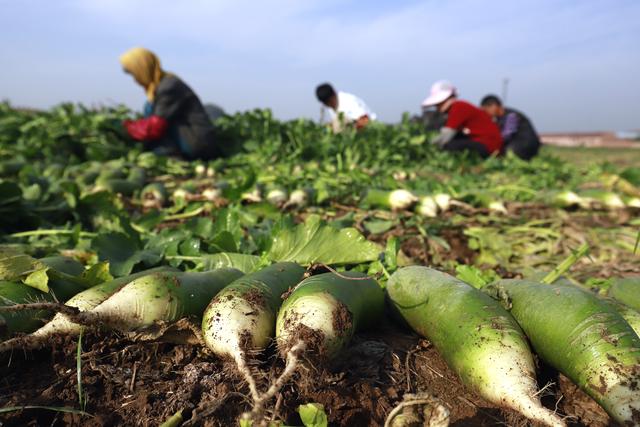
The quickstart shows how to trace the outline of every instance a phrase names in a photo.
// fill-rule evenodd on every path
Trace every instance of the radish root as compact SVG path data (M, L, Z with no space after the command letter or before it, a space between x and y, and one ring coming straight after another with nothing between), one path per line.
M401 426L410 420L400 421L398 424L393 421L399 414L405 415L407 408L419 405L422 407L419 413L428 418L422 420L424 426L433 427L445 427L449 426L449 410L436 399L427 393L412 394L406 393L403 399L388 415L385 422L384 427L393 427L397 425Z
M243 414L242 418L252 420L260 423L259 426L267 426L268 422L264 416L265 408L265 404L276 395L289 380L297 370L300 360L300 354L306 349L306 345L303 341L299 341L287 352L285 369L279 377L270 386L265 393L261 395L256 392L256 395L251 412Z
M258 391L257 385L250 368L246 361L246 355L243 351L238 353L235 359L236 364L238 369L245 379L246 382L248 383L252 398L254 402L260 399L260 395Z
M29 335L14 338L4 341L0 343L0 353L2 353L18 349L27 350L37 350L46 346L47 341L46 338Z

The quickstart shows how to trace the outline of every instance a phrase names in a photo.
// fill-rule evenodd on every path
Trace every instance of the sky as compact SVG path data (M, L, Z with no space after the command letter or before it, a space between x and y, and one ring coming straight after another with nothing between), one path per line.
M416 114L433 81L447 78L457 86L461 98L477 103L487 92L501 94L504 78L509 78L507 103L525 112L542 132L640 129L640 2L636 0L524 0L512 1L460 0L434 1L277 0L0 0L0 97L17 106L46 108L68 100L95 106L123 104L140 110L145 94L122 70L117 57L132 46L144 46L159 54L164 68L183 78L205 102L214 102L229 112L268 107L281 119L299 117L318 118L320 109L313 93L316 85L328 80L338 89L359 95L384 122L397 122L405 111Z

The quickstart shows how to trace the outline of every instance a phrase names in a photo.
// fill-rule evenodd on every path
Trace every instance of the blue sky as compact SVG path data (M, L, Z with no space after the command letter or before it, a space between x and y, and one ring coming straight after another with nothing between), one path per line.
M268 106L281 118L303 117L318 118L320 109L312 93L317 83L330 81L338 88L361 96L383 121L396 122L404 111L416 113L432 82L445 77L458 86L461 97L477 103L486 92L500 92L503 77L510 78L508 103L526 112L541 131L574 131L640 129L640 3L636 0L565 1L531 0L508 1L456 0L441 1L267 0L0 0L2 37L0 41L0 98L9 99L14 105L47 107L67 100L91 105L124 103L137 109L144 101L144 94L120 68L117 57L129 47L141 45L156 51L166 69L182 77L206 101L215 102L230 112Z

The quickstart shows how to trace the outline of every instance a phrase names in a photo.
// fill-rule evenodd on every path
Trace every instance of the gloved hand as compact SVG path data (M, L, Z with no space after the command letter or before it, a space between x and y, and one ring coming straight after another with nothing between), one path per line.
M456 130L448 127L443 127L438 135L429 142L437 145L441 147L451 141L456 134Z

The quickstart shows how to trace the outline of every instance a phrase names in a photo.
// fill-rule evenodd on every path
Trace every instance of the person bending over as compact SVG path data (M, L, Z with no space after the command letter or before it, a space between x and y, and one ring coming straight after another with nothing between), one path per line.
M127 120L123 124L130 137L143 143L145 148L153 151L158 154L178 156L188 159L211 159L221 155L220 147L216 146L213 126L201 102L193 90L178 77L161 69L160 61L154 53L141 47L136 47L123 54L120 58L120 62L125 72L133 76L134 80L145 89L147 100L144 107L144 118L137 120Z
M346 124L353 124L358 130L364 127L371 121L376 120L376 115L366 104L363 100L352 94L340 91L336 92L334 88L328 83L320 84L316 89L316 97L323 105L321 112L321 123L330 123L332 128L336 132L341 131Z
M432 85L429 96L423 101L422 106L427 107L435 106L440 113L447 113L447 119L445 125L441 128L440 132L432 142L440 146L446 151L469 151L474 152L484 158L501 152L503 143L499 128L485 111L465 101L457 99L457 89L449 81L438 81Z
M496 95L487 95L481 101L481 106L494 120L499 126L504 143L505 150L509 150L524 160L528 160L537 155L541 145L540 139L531 122L524 114L517 110L503 106L501 101Z

